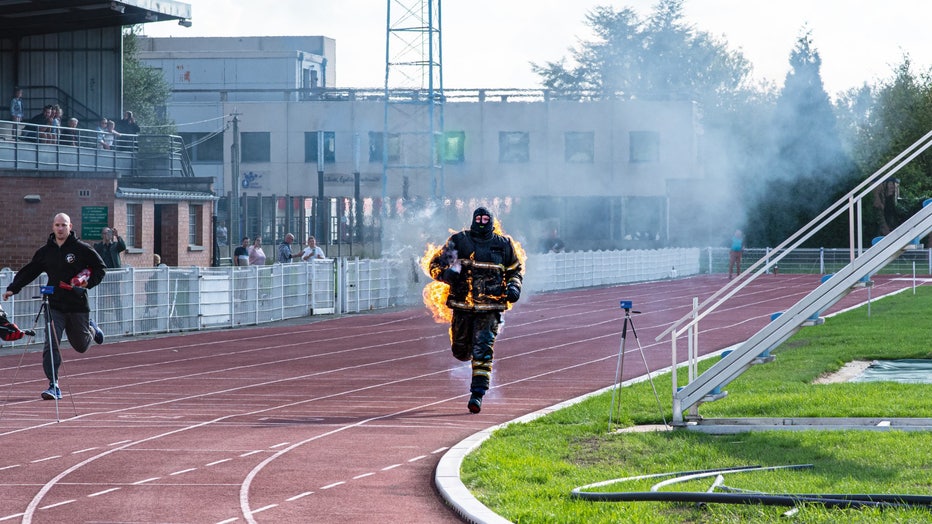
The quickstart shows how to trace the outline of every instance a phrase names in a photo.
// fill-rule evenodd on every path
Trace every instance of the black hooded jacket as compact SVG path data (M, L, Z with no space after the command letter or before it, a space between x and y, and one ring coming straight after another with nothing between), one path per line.
M89 304L86 293L79 293L58 287L60 282L67 283L82 270L86 268L90 269L91 274L86 287L90 289L99 284L105 276L105 266L100 256L92 247L76 238L72 231L61 247L56 243L54 233L50 234L46 245L38 249L30 262L17 272L12 282L8 285L7 290L15 294L19 293L24 287L44 273L48 275L48 285L55 286L55 291L49 298L49 307L64 312L90 312Z

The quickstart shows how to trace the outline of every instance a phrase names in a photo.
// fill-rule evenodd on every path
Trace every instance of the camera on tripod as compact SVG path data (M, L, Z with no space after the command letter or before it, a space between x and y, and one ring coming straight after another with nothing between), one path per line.
M623 309L628 310L632 309L633 305L632 306L632 301L628 300L624 300L620 301L620 307Z
M42 286L40 287L40 291L41 295L50 295L54 294L55 290L55 286L45 285L47 286Z

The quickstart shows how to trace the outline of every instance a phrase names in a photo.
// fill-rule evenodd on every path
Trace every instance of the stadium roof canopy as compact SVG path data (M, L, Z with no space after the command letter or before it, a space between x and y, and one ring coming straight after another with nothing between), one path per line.
M120 26L128 26L153 22L176 20L182 25L190 26L191 22L191 5L172 0L123 0L119 1L85 0L0 0L0 34L5 38L13 38L36 35L61 33L78 30Z

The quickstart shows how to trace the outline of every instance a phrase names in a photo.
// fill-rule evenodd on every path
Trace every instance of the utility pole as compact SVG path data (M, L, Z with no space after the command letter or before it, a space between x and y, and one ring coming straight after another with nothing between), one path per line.
M238 245L243 236L240 212L239 192L240 184L240 136L238 128L238 113L233 113L232 127L233 137L231 148L232 189L230 206L229 207L230 219L229 245Z

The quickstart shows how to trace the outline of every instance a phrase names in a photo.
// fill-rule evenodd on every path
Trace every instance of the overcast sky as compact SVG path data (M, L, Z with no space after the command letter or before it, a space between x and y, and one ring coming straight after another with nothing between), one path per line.
M926 72L932 61L932 45L928 37L932 14L932 0L685 0L686 20L698 29L727 40L730 49L740 49L753 65L755 77L782 84L791 50L798 36L808 27L823 61L822 74L829 95L889 76L905 54L909 54L916 73ZM584 17L594 6L632 7L643 17L653 10L656 0L599 1L587 0L448 0L442 3L443 76L445 88L539 88L539 77L530 71L529 62L543 63L570 56L569 48L592 37ZM254 0L236 3L229 0L187 0L193 11L193 27L187 28L168 22L146 25L143 33L155 37L180 36L228 36L320 35L336 39L338 87L382 87L385 76L386 0ZM417 0L393 0L393 5L419 5Z

